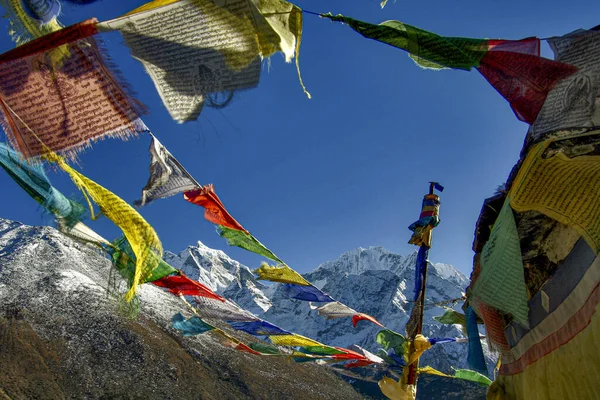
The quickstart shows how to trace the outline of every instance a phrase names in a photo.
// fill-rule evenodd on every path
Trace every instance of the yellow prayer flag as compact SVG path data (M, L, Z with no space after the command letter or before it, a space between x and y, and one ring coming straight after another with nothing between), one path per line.
M136 257L135 273L131 287L124 297L129 302L134 296L137 285L151 275L152 271L157 267L163 251L161 243L155 231L145 219L122 199L113 193L73 169L59 156L54 153L50 153L43 156L50 161L58 164L70 177L79 190L83 193L87 200L94 218L92 205L90 201L90 197L99 207L102 213L122 230L129 243Z
M315 346L330 347L321 343L303 336L297 334L293 334L289 335L272 335L268 338L276 345L287 346L301 346L306 347Z
M413 341L415 351L409 356L409 364L411 364L418 360L425 351L429 349L432 345L427 339L427 338L418 333Z
M416 396L416 389L415 385L409 385L398 382L391 378L386 376L378 382L380 389L384 395L388 398L392 400L415 400Z
M534 210L542 213L564 224L574 228L597 253L600 249L600 156L581 156L569 158L561 152L547 158L541 157L552 141L548 141L537 144L530 150L513 183L509 195L513 209L520 212Z
M259 269L255 270L259 277L258 279L271 281L284 283L297 284L305 286L310 286L310 283L305 279L298 273L286 265L280 266L270 266L264 262Z
M426 367L420 368L419 367L418 372L427 374L436 375L449 378L455 378L454 376L448 375L429 366L424 366Z

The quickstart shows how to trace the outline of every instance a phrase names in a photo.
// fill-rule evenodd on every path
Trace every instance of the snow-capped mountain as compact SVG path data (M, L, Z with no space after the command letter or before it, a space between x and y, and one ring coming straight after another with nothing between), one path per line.
M271 307L271 302L265 294L267 287L255 279L254 275L249 268L232 259L220 250L211 249L198 240L197 245L188 247L177 255L168 251L164 255L165 261L175 268L183 271L188 277L198 280L215 291L234 301L247 310L256 314L261 314Z

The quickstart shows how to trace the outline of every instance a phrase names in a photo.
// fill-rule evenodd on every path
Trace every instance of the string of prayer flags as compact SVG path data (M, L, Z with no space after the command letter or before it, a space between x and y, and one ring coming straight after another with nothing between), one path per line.
M469 304L466 309L466 322L468 341L468 352L467 361L469 366L474 370L483 374L487 375L488 372L480 340L479 331L477 325L477 317L475 312Z
M259 319L251 313L245 310L228 300L223 301L220 299L215 299L203 296L194 298L197 314L203 318L209 318L231 322L235 321L240 322L258 321Z
M102 213L122 230L136 258L135 273L129 290L124 297L128 302L133 298L138 284L146 280L151 276L154 269L158 266L158 262L162 257L163 250L162 245L154 229L130 206L123 200L113 193L73 169L59 156L54 153L44 155L48 160L55 163L68 174L74 183L87 199L94 220L94 214L90 198L98 205Z
M275 325L263 320L257 320L259 321L241 322L228 322L231 327L235 329L240 330L253 335L263 335L267 336L274 335L290 335L291 333L282 329Z
M313 302L335 302L331 297L314 286L307 286L295 284L283 283L281 286L281 292L288 297L299 300Z
M72 155L92 141L107 137L125 138L149 130L138 116L142 111L141 105L130 98L116 78L109 70L92 35L97 33L95 18L63 29L27 43L0 56L0 121L13 147L18 148L27 158L53 151L67 152ZM62 44L67 44L68 54L58 61L52 51Z
M600 65L597 61L600 57L600 32L580 29L563 36L551 38L547 40L555 55L555 61L569 64L578 68L577 72L559 82L550 92L534 124L530 127L526 141L530 145L551 138L565 138L600 125L600 114L597 109L600 102Z
M263 280L267 280L277 282L301 285L306 286L312 285L298 273L287 265L279 266L270 266L266 263L262 263L260 268L254 271L258 275L258 279Z
M482 302L510 314L524 326L528 326L528 318L529 310L527 294L524 277L524 270L517 228L509 198L507 199L500 212L492 229L489 240L485 243L480 257L481 271L472 289L472 295L477 297ZM547 187L553 185L548 180L543 183L538 182L539 186Z
M578 156L571 159L561 152L544 158L544 152L551 143L543 142L534 146L529 152L518 172L509 193L511 206L517 211L522 212L530 210L534 210L574 228L596 252L600 251L600 188L600 156ZM485 302L499 310L507 312L506 310L482 299Z
M200 188L190 191L184 192L184 198L188 201L201 207L205 208L205 219L217 225L221 225L236 230L247 232L228 212L214 190L214 187L211 183Z
M266 343L255 342L253 343L249 343L248 346L254 350L264 355L280 355L282 354L278 347L271 345L270 345Z
M328 356L339 355L344 354L344 351L339 350L338 348L320 345L318 346L303 346L299 347L299 351L312 355L319 355Z
M186 319L180 312L172 317L171 324L172 327L180 332L184 336L195 336L216 329L214 327L201 320L198 316L194 316L188 319Z
M29 41L43 36L61 29L62 25L58 22L57 17L61 9L59 0L2 0L1 3L8 15L10 26L9 34L16 43L19 46Z
M575 72L577 68L567 64L541 58L539 54L539 39L531 38L515 41L444 37L398 21L386 21L378 25L367 23L343 16L335 16L329 14L321 16L346 24L363 36L407 51L415 63L424 68L437 69L449 68L467 70L477 68L488 81L509 102L517 118L530 124L534 123L548 93L559 81Z
M180 123L197 119L205 103L218 107L225 106L235 91L253 88L258 85L260 76L260 50L253 19L253 4L249 1L243 0L214 3L208 0L153 1L121 17L101 24L100 30L120 30L134 58L141 62L153 81L162 100L173 119ZM218 93L229 93L225 103L218 103L215 98ZM270 38L263 34L265 40Z
M62 225L69 228L80 221L85 211L84 207L80 204L72 200L68 199L59 191L52 186L44 171L42 163L36 162L26 162L22 155L9 147L4 143L0 141L0 165L19 186L21 186L26 192L49 212L55 215Z
M112 246L108 247L108 252L111 257L113 265L120 273L131 284L134 278L136 265L136 259L130 244L125 237L123 237L113 242ZM163 260L159 259L156 267L145 277L141 277L139 284L156 281L162 278L166 279L167 276L177 272L176 270ZM157 284L157 286L165 286Z
M157 199L165 198L173 195L191 190L200 186L178 161L160 142L153 134L149 150L151 158L150 171L150 176L146 185L142 190L142 198L133 203L137 206L143 206Z
M166 276L160 279L153 281L154 285L168 289L173 295L194 296L205 297L219 300L225 303L225 299L200 282L193 280L182 274L178 275Z
M248 232L230 228L222 225L219 225L217 229L219 235L227 240L227 243L231 246L236 246L264 257L283 264L283 261L278 258L272 251L267 248L253 236Z

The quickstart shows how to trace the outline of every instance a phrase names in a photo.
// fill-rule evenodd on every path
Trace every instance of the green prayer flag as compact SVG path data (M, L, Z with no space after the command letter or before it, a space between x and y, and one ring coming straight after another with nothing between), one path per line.
M256 343L249 343L248 345L251 349L263 354L266 354L277 355L281 354L281 351L275 346L264 343L254 342Z
M135 272L136 259L129 243L125 237L122 237L113 243L114 247L109 249L113 264L117 269L123 278L131 282ZM140 284L157 280L178 271L172 267L162 259L160 259L156 268L152 270L149 276L142 276L140 280Z
M467 380L475 382L487 387L490 386L492 382L489 378L482 374L472 370L462 369L455 369L455 377L459 379Z
M511 315L524 326L528 326L528 314L529 310L527 292L524 277L524 270L519 237L513 212L508 196L503 206L492 229L489 240L485 243L481 255L481 272L472 288L472 294L486 304Z
M461 313L450 308L447 308L444 314L440 316L434 316L433 319L443 324L458 324L466 326L466 319L465 315Z
M329 355L344 354L344 352L328 346L302 346L304 347L300 347L299 351L307 354L316 355Z
M229 245L239 247L251 252L261 255L267 258L278 262L284 264L278 257L255 238L250 233L234 229L229 228L220 224L217 229L220 236L225 238Z
M332 20L345 23L364 37L382 42L409 52L409 56L421 67L435 69L450 68L468 70L474 67L478 67L481 60L488 51L488 39L475 39L455 37L444 37L398 21L390 20L377 25L357 20L340 15L336 16L328 14L323 16Z
M381 344L387 350L393 348L396 354L400 355L404 353L403 346L407 340L404 336L398 333L388 329L378 331L376 338L377 343Z

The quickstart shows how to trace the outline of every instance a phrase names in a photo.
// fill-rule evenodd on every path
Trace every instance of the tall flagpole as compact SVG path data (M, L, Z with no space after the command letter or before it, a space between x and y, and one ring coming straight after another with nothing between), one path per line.
M415 281L415 302L406 330L411 343L409 350L409 360L415 352L414 340L416 335L422 333L426 288L428 265L428 255L432 240L432 231L439 223L439 208L440 202L439 197L434 192L436 189L443 192L443 186L436 182L430 182L429 193L424 196L420 218L408 228L414 232L409 243L419 246L419 250L417 258ZM417 360L408 366L408 373L403 375L404 384L413 385L416 391L417 376L419 361Z

